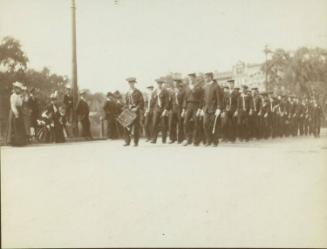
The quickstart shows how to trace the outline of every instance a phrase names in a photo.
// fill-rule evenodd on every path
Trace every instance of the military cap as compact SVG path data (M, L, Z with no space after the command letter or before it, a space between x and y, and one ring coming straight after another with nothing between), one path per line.
M145 88L149 89L153 89L155 87L152 85L150 85Z
M252 87L251 90L258 90L258 88L256 87Z
M248 89L248 86L246 85L242 85L243 90L244 89Z
M236 81L234 79L230 79L226 81L229 83L234 83Z
M261 93L260 94L260 95L265 96L269 95L268 94L267 92L263 92Z
M181 82L184 81L180 78L174 78L173 81L177 82Z
M120 95L120 93L117 89L114 93L116 95Z
M209 72L205 73L205 75L213 77L214 76L213 72Z
M238 87L234 87L235 90L240 90L240 88Z
M224 89L231 89L227 86L223 86Z
M134 77L130 77L125 80L130 83L131 82L136 82L136 78Z
M196 77L196 73L189 73L188 76L192 77Z
M112 92L108 92L106 96L109 97L115 97L115 96Z
M164 79L160 78L159 78L155 80L158 84L161 84L165 82Z

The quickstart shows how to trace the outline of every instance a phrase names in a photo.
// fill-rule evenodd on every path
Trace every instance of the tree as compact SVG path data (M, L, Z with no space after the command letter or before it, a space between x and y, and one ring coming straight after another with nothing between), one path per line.
M16 72L20 70L24 70L27 68L27 64L29 60L28 58L23 51L22 51L20 42L11 37L4 37L0 45L0 66L4 68L4 72Z

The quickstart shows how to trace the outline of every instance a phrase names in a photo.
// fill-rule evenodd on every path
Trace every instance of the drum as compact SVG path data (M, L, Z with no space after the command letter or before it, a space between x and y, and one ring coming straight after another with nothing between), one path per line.
M122 126L127 128L128 127L133 123L137 116L137 114L129 109L124 109L121 114L117 117L117 120Z

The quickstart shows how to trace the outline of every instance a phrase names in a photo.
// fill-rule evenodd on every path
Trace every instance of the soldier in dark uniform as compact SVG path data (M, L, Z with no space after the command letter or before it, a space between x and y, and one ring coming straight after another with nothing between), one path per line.
M87 102L86 101L85 96L87 91L86 90L82 90L81 92L80 90L80 99L77 106L76 113L80 122L82 129L81 136L85 138L87 140L92 140L92 137L90 129L89 110L89 106Z
M205 140L206 141L205 145L209 147L212 143L214 147L217 146L219 141L217 130L218 124L217 126L218 119L221 113L223 105L223 101L222 98L223 94L220 87L216 81L214 81L212 72L210 72L205 74L205 78L204 93L203 101L204 123L203 121Z
M125 79L128 81L130 88L126 96L126 108L127 108L136 113L136 118L129 128L125 128L125 142L124 146L128 146L130 145L132 132L133 132L134 140L134 146L138 146L141 129L140 121L140 117L142 114L144 107L144 99L142 93L135 87L136 81L137 83L136 78L132 77Z
M270 113L270 102L268 96L269 95L265 92L261 93L261 103L262 101L261 107L258 113L259 127L260 133L262 137L263 138L267 139L271 134L271 130Z
M168 118L169 102L170 98L168 90L163 87L164 81L162 78L156 80L158 88L154 90L152 97L153 105L153 112L152 139L151 143L156 143L159 132L161 131L162 135L162 142L166 144L167 133L168 127L167 122L168 124Z
M242 93L239 95L238 100L237 114L238 116L238 135L240 139L240 140L244 140L248 141L249 139L249 116L250 104L251 98L247 91L248 87L244 84L242 87Z
M152 85L147 87L146 97L145 104L144 123L144 128L146 139L147 142L151 140L152 132L153 114L153 109L152 96L154 88Z
M260 139L262 135L260 132L261 131L259 128L259 119L258 114L261 108L262 102L262 100L259 94L258 90L259 89L255 87L253 88L252 89L250 107L249 116L249 120L250 136L253 138Z
M186 140L183 146L186 146L192 143L196 146L200 145L199 144L201 139L199 134L200 130L199 123L199 118L201 114L201 110L203 102L203 90L198 83L196 78L196 74L192 73L188 75L189 77L189 84L185 91L185 95L183 104L183 108L182 115L184 118L184 129Z
M322 109L317 100L315 99L313 99L313 104L311 110L312 128L314 137L319 137L320 135L320 131L322 115Z
M174 88L171 95L171 109L169 115L169 131L170 143L174 143L177 140L178 143L182 143L184 139L184 135L183 118L181 114L182 112L184 97L185 93L183 85L182 79L174 79Z
M230 109L230 102L231 94L230 90L228 86L223 86L223 101L221 117L221 123L222 137L222 141L225 142L229 140L228 125L229 127L229 117L228 113Z
M295 122L294 129L294 134L295 136L299 135L299 134L301 130L301 120L302 106L298 97L295 97L294 99L295 109L294 116L293 114L294 120L294 124Z
M116 109L115 96L113 93L109 92L107 94L107 98L103 107L104 113L105 113L105 117L107 121L107 136L109 139L113 139L117 138L116 123Z
M271 130L271 137L273 138L277 137L278 129L278 121L277 108L279 107L277 97L276 99L270 91L269 96L269 119Z
M308 135L309 134L310 126L310 107L311 109L310 105L308 97L307 99L306 97L303 101L304 116L303 123L303 128L304 132L303 130L304 135Z

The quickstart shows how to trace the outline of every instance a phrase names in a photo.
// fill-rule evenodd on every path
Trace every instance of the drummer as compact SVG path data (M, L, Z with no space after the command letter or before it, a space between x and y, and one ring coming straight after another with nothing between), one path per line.
M134 139L134 146L138 146L141 129L139 128L141 127L140 122L140 117L142 113L144 106L144 101L142 93L135 87L136 82L137 84L136 78L132 77L130 77L126 79L129 85L130 89L127 93L126 98L126 108L136 113L136 118L130 126L131 127L125 128L125 142L124 146L129 146L131 141L131 137L133 133Z

